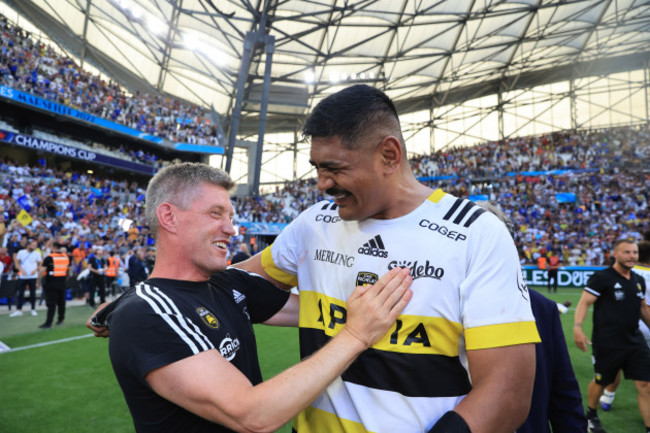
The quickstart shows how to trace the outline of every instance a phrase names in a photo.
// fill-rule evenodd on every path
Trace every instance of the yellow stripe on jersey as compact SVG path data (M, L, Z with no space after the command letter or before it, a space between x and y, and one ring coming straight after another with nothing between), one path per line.
M277 267L274 262L272 256L271 249L271 245L264 249L261 256L261 260L262 266L264 270L267 274L278 282L293 286L298 286L298 281L296 276L290 274L285 272Z
M459 355L459 342L463 329L461 324L444 318L412 315L400 315L395 324L372 348L383 351L400 353L441 355L453 357ZM347 311L346 303L342 301L317 292L309 291L301 291L299 299L300 305L300 311L299 324L300 328L309 328L321 330L327 335L332 337L341 331L346 321Z
M516 322L483 326L465 329L466 350L475 350L516 345L530 343L537 343L541 342L534 320L526 322Z
M643 265L637 264L631 269L633 270L637 269L639 270L646 271L650 271L650 267L645 266Z
M340 418L336 415L329 412L312 407L308 407L297 415L293 424L294 429L299 433L320 433L324 432L331 433L337 433L341 432L350 433L371 433L360 423Z
M437 189L426 199L432 202L437 203L441 200L442 197L446 195L446 193L440 189Z

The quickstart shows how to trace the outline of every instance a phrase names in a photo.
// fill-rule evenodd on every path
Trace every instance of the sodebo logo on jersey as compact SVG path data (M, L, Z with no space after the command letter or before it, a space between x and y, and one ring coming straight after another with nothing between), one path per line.
M341 221L341 218L337 215L318 214L315 218L315 221L319 222L330 223L337 223Z
M432 278L441 280L445 272L443 267L436 267L430 264L428 259L424 264L420 264L417 259L414 262L405 260L393 260L388 265L388 270L398 267L402 268L407 267L411 269L411 273L410 274L414 280L420 278Z

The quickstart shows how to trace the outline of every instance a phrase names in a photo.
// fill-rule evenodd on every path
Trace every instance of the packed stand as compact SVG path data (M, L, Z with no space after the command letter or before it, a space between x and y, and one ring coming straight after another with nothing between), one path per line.
M642 232L650 228L650 213L648 206L650 191L650 177L637 168L650 166L650 134L647 127L621 127L588 132L563 132L540 136L512 139L502 143L486 143L471 147L455 147L426 156L419 156L411 160L415 175L431 186L462 198L479 197L498 203L517 225L518 235L517 244L523 264L535 264L540 256L554 252L560 256L564 265L576 266L608 264L612 242L620 237L629 236L639 239ZM237 214L244 220L267 222L287 222L307 207L325 197L316 188L314 179L292 182L263 197L249 197L237 201ZM575 193L575 202L558 202L556 194Z
M198 106L174 98L137 92L131 96L115 82L105 80L82 69L70 58L58 52L54 48L39 41L20 27L9 22L6 17L0 15L0 84L33 94L127 126L155 136L178 142L208 145L219 145L217 127L210 121L206 110Z
M0 162L0 259L7 257L13 259L33 241L42 258L46 258L57 244L65 248L70 258L70 284L75 298L86 297L89 304L94 305L94 296L90 297L91 290L98 279L85 272L94 257L105 258L106 264L112 255L118 259L120 272L105 288L107 292L114 293L130 285L130 276L136 269L130 269L129 263L139 264L133 257L140 258L146 270L152 268L155 250L154 240L146 225L143 206L145 190L143 186L123 180L101 179L85 173L62 172L49 168L21 166L6 159ZM20 278L14 264L4 265L3 280ZM105 299L106 293L98 289L99 301ZM141 271L139 278L146 277Z

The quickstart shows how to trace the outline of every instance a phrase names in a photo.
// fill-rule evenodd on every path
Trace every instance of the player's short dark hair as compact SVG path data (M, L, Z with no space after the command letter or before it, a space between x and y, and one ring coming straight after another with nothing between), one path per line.
M638 258L639 263L646 264L650 264L650 241L646 240L645 240L638 242L638 249L639 253Z
M343 145L349 149L357 149L359 139L368 132L378 127L392 127L398 135L403 145L398 116L395 106L388 96L380 90L363 84L359 84L344 89L325 98L318 103L306 120L302 128L302 134L305 139L317 137L322 138L339 137Z
M646 230L643 234L643 240L645 241L649 241L650 243L650 230Z

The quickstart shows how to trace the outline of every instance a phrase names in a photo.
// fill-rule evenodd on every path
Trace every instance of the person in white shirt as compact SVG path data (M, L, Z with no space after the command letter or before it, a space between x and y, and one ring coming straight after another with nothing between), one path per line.
M37 284L38 270L42 262L41 252L37 250L37 240L30 239L27 244L27 248L19 250L16 256L15 265L18 271L18 299L17 310L10 315L10 317L23 316L22 307L25 301L25 291L29 286L31 309L31 315L36 317L36 288Z

